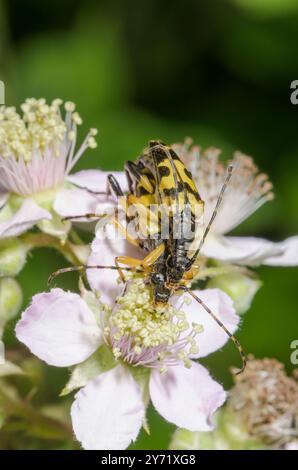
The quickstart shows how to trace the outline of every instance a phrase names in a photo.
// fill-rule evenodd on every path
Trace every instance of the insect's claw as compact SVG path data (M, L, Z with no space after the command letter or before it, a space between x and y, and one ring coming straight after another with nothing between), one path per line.
M62 273L63 272L65 271L63 270L59 270L54 272L49 276L47 283L49 287L52 283L55 277L56 277Z
M245 369L245 365L244 365L240 368L242 369L238 369L233 373L237 376L243 373Z
M51 285L54 278L55 277L55 273L53 273L48 277L47 284L49 286Z
M244 371L246 367L247 362L247 358L244 353L241 347L241 351L240 353L242 361L242 367L239 369L234 370L234 375L239 375L244 372Z
M54 272L49 276L48 281L48 285L50 285L52 283L53 279L61 274L73 271L80 271L82 270L82 266L76 266L74 267L66 268L62 268Z
M246 356L242 356L242 366L240 370L239 368L236 372L235 370L235 375L239 375L244 372L245 368L246 368L247 360Z

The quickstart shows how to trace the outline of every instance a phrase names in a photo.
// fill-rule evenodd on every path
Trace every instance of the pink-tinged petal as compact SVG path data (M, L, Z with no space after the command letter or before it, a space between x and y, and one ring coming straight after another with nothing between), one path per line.
M123 192L128 191L128 186L126 177L125 172L115 171L111 172L98 170L82 170L82 171L69 175L67 178L68 181L82 188L85 188L91 191L98 192L103 192L107 191L107 176L112 173L117 180Z
M197 354L189 354L193 358L204 357L221 348L229 339L226 333L199 303L192 297L188 294L185 294L190 303L183 303L181 309L186 315L186 319L191 328L184 334L188 335L192 328L192 322L203 326L203 332L199 334L195 337L198 350ZM218 289L207 289L205 290L193 290L194 294L200 298L210 309L232 334L237 328L240 319L235 310L232 299L225 293ZM179 309L184 297L175 297L172 304Z
M52 290L48 293L42 293L34 296L31 304L24 312L16 327L16 337L30 349L32 353L49 364L60 367L70 366L81 362L88 358L98 347L101 342L101 332L97 324L93 313L78 294L67 292L57 288Z
M144 253L139 249L131 244L126 240L122 238L115 238L115 228L109 223L106 227L106 237L95 238L92 244L91 250L91 254L88 261L88 265L95 266L93 265L115 266L115 257L124 255L140 259L144 258ZM118 271L109 269L89 269L87 272L87 278L92 289L100 293L102 302L112 305L118 295L120 295L123 289L123 284L118 284L119 275Z
M298 441L294 441L285 445L285 450L296 450L297 452L298 448Z
M7 201L9 195L7 194L9 193L0 193L0 209L4 206Z
M78 392L71 409L71 414L73 427L76 437L81 443L83 448L87 450L119 450L126 449L137 437L143 422L145 411L140 389L127 369L122 366L117 366L94 379Z
M298 236L293 236L281 242L275 244L275 246L282 250L282 254L273 257L269 257L265 259L263 263L266 265L277 266L298 266Z
M155 369L151 374L149 387L151 399L156 410L168 421L174 423L177 427L186 429L192 431L209 431L213 428L212 419L213 414L225 401L226 395L221 385L214 381L206 369L199 364L192 362L191 367L187 369L184 365L169 367L168 372L162 373Z
M85 215L89 213L95 213L100 215L113 208L115 204L106 196L97 196L83 189L75 188L68 189L64 188L59 191L54 202L54 210L62 217L67 217ZM86 220L90 223L90 219L84 219L83 217L78 221L82 222Z
M213 258L221 261L250 266L254 266L262 264L265 260L282 254L284 249L280 245L261 238L251 237L227 237L210 235L203 246L201 253L210 258Z
M0 238L12 237L17 236L25 232L31 228L40 221L45 219L50 220L52 215L46 210L37 205L32 199L25 199L21 207L9 219L5 221L0 224Z

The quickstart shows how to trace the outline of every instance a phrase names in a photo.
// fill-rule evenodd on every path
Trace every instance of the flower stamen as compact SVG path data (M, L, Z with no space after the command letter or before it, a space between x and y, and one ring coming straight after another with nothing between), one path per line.
M181 311L168 304L162 311L157 310L154 304L152 292L149 286L147 286L142 278L133 278L128 284L126 291L117 301L115 308L108 317L105 328L105 339L111 346L114 356L133 366L143 366L162 370L170 365L175 365L183 363L186 367L190 367L189 354L195 354L198 350L195 337L203 331L202 326L194 323L189 326L185 314Z
M44 98L39 99L29 98L21 105L22 115L18 113L14 107L0 106L0 191L6 191L22 195L27 195L53 188L61 184L87 148L95 148L97 144L94 138L97 131L92 128L76 154L75 150L77 129L82 123L82 119L76 110L75 103L67 102L63 105L66 113L63 119L61 108L63 104L62 100L56 98L49 105Z

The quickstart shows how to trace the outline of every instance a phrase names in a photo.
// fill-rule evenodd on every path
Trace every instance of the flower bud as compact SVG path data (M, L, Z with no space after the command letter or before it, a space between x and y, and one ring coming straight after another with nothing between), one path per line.
M27 248L22 241L16 238L8 238L0 241L0 277L12 276L16 276L22 269L26 261Z
M193 432L183 429L177 429L174 433L170 445L170 450L253 450L266 449L267 447L263 442L249 435L241 423L225 408L215 414L216 419L215 430L208 432Z
M15 316L18 312L21 306L23 297L21 289L18 283L15 279L11 278L1 278L0 281L0 337L6 323Z
M244 314L250 307L254 297L257 292L262 284L260 280L250 277L241 273L232 273L230 274L217 276L211 279L207 284L208 288L218 288L227 293L231 297L234 302L235 309L238 314Z

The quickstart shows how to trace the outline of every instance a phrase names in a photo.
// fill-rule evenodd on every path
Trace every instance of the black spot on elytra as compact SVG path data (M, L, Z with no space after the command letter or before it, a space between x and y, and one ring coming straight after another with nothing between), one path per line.
M184 168L184 172L186 176L190 179L192 179L192 174L185 166Z
M137 189L138 195L139 196L145 196L149 194L151 194L146 188L140 185L139 185Z
M162 165L158 167L159 173L161 177L168 177L170 174L170 169L166 166Z

